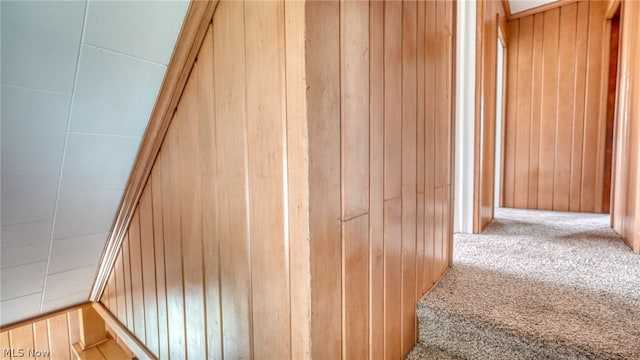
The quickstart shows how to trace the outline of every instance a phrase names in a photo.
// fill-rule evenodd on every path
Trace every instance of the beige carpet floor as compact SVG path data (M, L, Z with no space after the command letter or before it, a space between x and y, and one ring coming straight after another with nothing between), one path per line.
M411 359L640 359L640 255L632 253L609 227L609 216L599 214L585 214L506 209L498 209L496 219L481 235L455 235L453 266L433 291L419 302L420 338L417 348L409 355Z

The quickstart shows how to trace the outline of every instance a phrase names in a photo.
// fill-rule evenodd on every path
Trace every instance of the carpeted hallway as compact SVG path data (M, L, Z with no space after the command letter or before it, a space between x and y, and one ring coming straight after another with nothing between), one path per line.
M498 209L495 221L480 235L456 235L454 243L454 265L432 292L419 302L420 340L409 359L640 359L640 255L632 253L609 227L608 215L567 213L506 209Z

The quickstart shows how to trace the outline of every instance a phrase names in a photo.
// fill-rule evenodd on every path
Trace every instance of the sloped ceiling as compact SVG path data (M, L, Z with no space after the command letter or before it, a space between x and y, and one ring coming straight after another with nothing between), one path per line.
M515 14L524 11L532 9L550 3L556 2L558 0L509 0L509 4L511 12L511 14Z
M111 226L188 6L186 1L3 1L0 6L1 30L1 148L0 321L3 325L86 301L97 269L98 262Z

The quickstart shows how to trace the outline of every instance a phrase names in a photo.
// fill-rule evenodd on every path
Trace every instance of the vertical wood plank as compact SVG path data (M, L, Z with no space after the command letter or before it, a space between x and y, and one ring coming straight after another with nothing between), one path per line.
M544 23L543 78L542 91L543 95L542 102L542 117L540 135L541 139L555 139L555 129L557 109L558 93L558 55L560 10L557 8L544 13ZM548 210L553 209L553 197L554 193L553 184L555 165L555 141L546 141L541 140L540 149L540 158L545 160L540 162L538 192L538 208Z
M573 124L573 138L571 154L571 171L570 188L569 211L580 211L581 203L581 185L583 161L584 128L587 67L588 32L589 10L589 2L578 2L576 34L576 54L574 88L575 88Z
M424 224L425 228L425 265L423 269L423 293L431 288L435 280L434 271L434 253L435 239L434 235L435 219L435 164L436 160L435 135L435 110L436 106L435 99L435 90L434 86L425 86L425 155L425 220ZM426 16L425 23L425 84L433 84L435 80L436 67L435 54L434 49L436 45L436 21L435 2L429 1L425 3L425 12Z
M43 351L47 351L50 349L49 342L49 337L47 325L47 319L41 320L33 323L34 347L36 350ZM50 358L50 355L45 357L41 357L41 359L45 358L46 359Z
M369 211L370 265L369 323L370 321L369 351L370 359L375 360L383 359L384 355L384 240L383 232L384 214L384 83L384 33L383 29L384 19L384 3L380 1L370 1L369 41L370 45L370 91L370 160L370 207Z
M306 56L307 60L307 87L309 136L310 232L312 287L312 357L320 359L337 359L342 356L341 307L341 204L340 169L338 165L340 161L340 110L339 5L338 1L307 2L306 20L307 26Z
M9 331L9 341L10 345L9 348L13 350L15 356L12 356L12 359L35 359L32 355L30 358L28 351L30 349L34 349L34 343L33 328L32 324L27 324L13 329ZM19 353L19 350L22 350L22 353Z
M577 4L560 7L560 28L558 77L558 104L556 121L554 186L553 205L554 210L569 211L569 206L571 171L571 154L573 138L572 133L575 103L574 90L576 56L576 26Z
M417 5L415 1L404 1L403 6L403 36L402 40L403 54L402 78L403 86L402 109L402 245L402 286L401 290L402 298L402 311L401 352L402 356L407 355L413 347L415 340L416 319L415 310L416 289L415 284L416 279L415 270L416 263L417 181L416 165L417 159L417 69Z
M250 258L253 250L250 246L248 229L249 219L247 204L249 200L247 190L248 183L247 164L247 128L245 90L245 28L235 25L242 22L244 11L242 3L229 2L220 4L217 15L220 19L213 24L215 37L213 45L215 116L215 128L211 130L215 137L216 157L212 160L216 166L215 177L217 191L215 197L218 204L216 237L219 244L221 316L224 356L234 358L249 358L252 353L251 330L251 270Z
M446 65L446 60L445 53L446 49L445 38L445 8L444 1L435 1L435 39L434 43L435 63L436 69L434 73L435 101L434 105L435 109L435 121L434 125L435 133L435 162L434 164L435 188L442 187L446 181L446 158L445 156L446 142L445 138L447 129L446 118L446 75L444 70Z
M445 243L444 239L445 235L443 223L444 223L444 208L443 204L444 200L444 187L438 187L435 191L435 200L434 229L434 260L433 264L434 270L434 278L438 279L443 272L444 264L444 258L443 256Z
M581 211L592 212L599 211L596 208L597 178L599 172L597 161L599 154L598 142L601 111L600 107L601 103L602 53L604 26L604 13L603 8L606 3L596 2L589 2L590 9L589 14L589 21L588 62L586 72L587 76L585 114L583 157L581 200Z
M145 306L144 293L142 279L142 261L140 235L140 207L138 207L133 216L129 229L129 251L131 278L132 309L133 315L133 326L131 329L135 336L143 342L146 342L145 333Z
M148 182L139 202L140 222L140 237L142 256L142 283L144 303L144 313L145 345L154 355L159 356L158 333L158 319L157 306L155 257L154 228L153 219L152 188L153 180Z
M402 226L402 202L401 198L390 199L384 202L384 245L385 267L385 359L395 359L401 357L401 317L402 313L401 294L402 289L401 285L402 279L402 250L401 246Z
M69 337L67 319L66 313L62 313L47 319L49 337L48 341L51 353L50 354L51 359L59 359L63 360L72 358L69 349Z
M163 214L163 198L162 194L164 173L163 168L165 162L163 158L166 156L166 152L161 151L155 164L150 178L152 195L153 232L155 252L156 296L157 300L158 345L158 357L165 359L169 357L168 317L167 312L167 299L165 269L164 231Z
M179 146L178 142L177 123L182 120L180 110L178 109L166 135L164 145L168 148L162 157L162 205L165 258L165 272L169 347L168 348L170 358L180 358L184 356L186 350L183 277L182 256L182 244L180 224L181 214L179 195L176 190L179 183L179 174L174 170L179 168L179 159L175 151Z
M343 336L343 351L345 359L365 359L369 358L368 345L369 321L369 299L368 275L369 269L369 236L368 232L369 222L368 213L343 223L344 254L343 265L344 278L342 291L344 295Z
M124 237L122 244L122 258L124 273L123 271L124 283L124 297L126 308L126 325L129 330L134 331L134 323L133 306L131 276L130 248L129 231Z
M68 349L71 357L73 358L74 354L73 348L73 344L80 342L81 334L80 336L79 309L74 309L66 313L67 317L68 329L69 338Z
M384 134L385 138L384 151L385 176L384 181L384 200L394 199L401 196L402 147L401 149L402 133L402 30L402 2L391 1L385 3L384 44L384 64L385 68L384 75L385 92L384 97L384 119L385 129Z
M341 1L341 52L341 153L342 219L347 220L369 212L369 164L367 160L369 156L369 126L369 92L365 90L369 88L369 3L364 1Z
M217 108L215 93L215 68L217 64L214 55L217 38L214 42L214 26L210 25L198 57L200 63L198 87L198 103L200 131L199 135L200 157L201 164L200 171L202 191L202 230L204 273L204 288L206 315L207 357L212 358L223 358L224 339L222 335L221 297L220 274L220 237L218 233L218 200L217 196L218 182L216 131L217 120L214 108ZM223 2L217 6L214 23L219 26L227 22L233 16L228 13L227 7L242 9L242 3ZM221 31L219 38L222 42L228 36L243 30L238 21L235 32ZM247 321L247 327L250 323L245 318L238 317L238 324ZM240 60L237 65L229 68L229 71L245 64ZM230 350L243 352L246 348L240 347L236 350L230 345ZM247 292L249 286L246 282L242 290ZM243 38L235 46L243 46ZM229 52L233 49L229 46L224 51ZM236 292L237 296L241 296L242 292ZM248 267L245 261L244 272ZM233 339L233 335L229 334L228 338ZM238 356L244 356L241 352ZM249 335L245 332L247 339Z
M507 93L505 127L505 151L503 190L503 202L505 207L514 207L516 173L515 172L516 162L515 162L516 146L517 112L518 64L519 47L518 44L520 19L508 23L508 28L509 38L512 39L506 51L507 55Z
M117 314L115 314L120 322L123 324L127 324L126 300L125 295L124 274L123 255L123 251L122 247L121 247L116 258L115 265L114 265L116 285L116 294ZM124 245L124 239L123 242Z
M547 161L539 158L540 138L541 107L542 91L542 72L543 66L542 61L543 47L544 17L543 13L534 15L533 36L533 47L532 51L533 55L532 72L531 114L529 164L529 172L528 176L529 180L527 208L537 209L539 172L540 161ZM508 98L504 100L508 101Z
M283 86L284 80L284 4L276 2L245 2L246 82L252 86L247 86L247 143L252 145L248 149L249 193L251 198L250 215L251 222L250 235L251 243L252 297L260 301L253 301L253 344L255 353L266 359L290 359L290 312L288 266L288 239L285 233L286 208L284 202L283 186L286 180L283 176L283 164L286 160L284 144L285 115L281 106L285 96Z
M177 128L179 140L179 147L175 149L178 153L178 171L182 175L177 189L180 197L183 264L185 318L186 356L194 358L206 358L206 347L203 264L201 185L199 143L199 103L198 84L200 75L198 70L204 66L208 67L213 65L196 62L185 87L180 103L184 111ZM211 99L202 99L203 102L210 103Z
M7 331L3 332L0 332L0 348L3 349L7 349L11 347L9 337L9 332ZM2 357L3 359L10 358L10 356L4 356L4 352L2 355Z
M311 359L311 337L310 330L311 309L310 264L309 223L309 165L308 158L309 148L307 115L306 80L305 31L306 27L305 20L306 2L285 2L285 32L286 94L286 123L288 194L290 251L289 259L291 310L291 359Z
M424 273L423 269L425 265L425 230L424 225L425 171L425 83L425 67L426 63L425 56L425 2L420 0L417 4L417 100L417 124L416 128L417 132L417 163L416 167L417 177L417 224L416 265L416 298L420 298L423 293Z
M518 208L526 208L528 204L529 174L530 165L529 160L530 156L531 116L532 109L531 105L532 99L532 68L534 19L531 15L519 20L518 58L517 105L515 131L516 140L515 151L515 177L518 181L515 182L514 193L514 206Z

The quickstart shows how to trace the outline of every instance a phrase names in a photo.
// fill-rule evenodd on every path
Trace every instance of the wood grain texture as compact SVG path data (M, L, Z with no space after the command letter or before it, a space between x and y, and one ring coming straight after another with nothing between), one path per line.
M215 123L211 131L215 135L214 162L216 171L210 172L215 182L216 191L215 198L219 207L215 210L217 215L214 241L219 243L219 259L213 259L214 263L220 263L220 287L230 291L221 291L221 316L224 356L237 357L250 357L252 353L251 335L251 273L250 258L251 252L250 239L248 231L249 217L247 182L247 134L246 99L244 95L246 88L245 70L243 65L245 61L245 28L234 25L243 21L244 9L241 3L226 2L221 4L216 15L220 20L213 24L213 33L221 35L213 39L213 49L214 109ZM210 252L215 251L212 243Z
M139 205L140 217L139 221L140 225L140 244L142 259L142 284L144 304L144 328L146 344L151 352L159 356L158 313L157 309L158 305L156 286L156 265L154 235L152 192L151 190L145 190L142 195ZM147 186L151 186L150 182Z
M384 184L385 188L384 195L385 200L394 199L401 196L402 150L402 88L403 84L402 69L402 17L403 13L402 2L394 1L386 1L384 13L384 76L385 95L384 100L384 122L385 126L384 135L384 155L385 173Z
M292 316L291 327L291 359L311 359L311 287L310 246L309 181L308 177L309 171L309 128L307 120L306 76L305 33L306 27L305 22L306 2L285 2L285 40L286 86L286 117L287 129L286 133L287 161L287 182L289 218L288 222L289 242L289 261L291 312Z
M506 137L504 176L504 204L508 207L568 211L603 212L602 197L604 189L604 152L603 87L604 68L602 51L605 38L604 2L577 1L509 22L510 40L507 55L507 114L505 119Z
M307 118L309 129L309 190L311 286L311 336L312 358L339 359L342 355L342 347L341 238L341 200L340 161L340 62L339 54L340 26L340 6L338 1L307 2L306 15L307 96L308 102Z
M73 344L80 342L82 329L90 331L97 324L89 323L83 326L80 321L80 310L90 309L89 305L84 304L41 316L5 327L0 332L0 349L13 349L12 353L6 356L2 355L2 359L75 359L73 352ZM102 323L102 331L104 331L104 323Z
M401 354L406 357L415 344L416 314L416 284L417 208L417 70L417 3L413 1L404 1L403 5L402 70L403 95L402 100L402 238L401 246L402 250L402 282L401 286L402 304Z
M399 358L407 354L416 343L415 303L437 280L450 264L451 242L450 194L453 132L454 6L448 2L377 1L365 2L223 2L219 4L204 38L129 228L103 303L112 313L120 314L119 297L125 305L119 331L125 334L157 323L157 329L144 329L145 339L130 339L135 348L147 346L162 358L180 357L293 359L326 358ZM145 316L142 322L127 313L126 301L137 278L141 279Z
M205 313L204 302L204 285L203 262L201 186L202 178L200 171L199 135L200 131L199 116L199 101L211 101L205 100L198 93L198 84L200 77L199 68L212 65L201 63L197 61L192 70L190 77L184 90L179 109L183 111L177 130L179 140L177 149L178 157L178 172L182 175L178 186L181 211L181 219L180 223L182 242L184 298L186 329L186 353L187 357L202 358L206 357Z
M182 120L180 111L176 113L171 124L164 145L168 148L160 159L162 163L162 178L163 232L165 256L165 270L166 292L169 350L169 357L183 357L186 350L185 328L184 297L182 255L182 236L180 226L181 212L179 198L179 175L174 169L179 169L179 159L174 149L178 149L177 123Z
M131 276L131 271L130 248L129 233L127 233L124 238L122 243L123 273L124 298L126 315L127 326L130 326L133 330L134 326L133 303L132 295Z
M402 266L402 250L401 246L402 230L402 205L401 198L385 200L384 217L385 289L385 359L398 358L402 357L401 350L401 341L402 327L401 316L402 306L401 302Z
M620 30L620 61L619 66L616 114L617 120L614 150L614 191L613 195L612 222L614 230L622 236L627 244L634 251L640 254L640 190L640 145L640 107L637 100L640 96L640 71L637 66L637 59L640 54L640 42L635 25L640 19L640 3L634 2L622 2Z
M349 219L368 213L369 207L369 136L362 136L369 133L369 92L362 89L369 89L369 3L362 1L341 1L341 20L340 50L341 64L341 151L342 215L343 219Z
M343 295L343 349L344 357L350 359L364 359L369 358L369 348L368 344L369 330L369 288L368 284L369 262L369 218L366 214L343 223L343 272L344 276L342 289Z
M149 190L152 194L153 233L154 239L155 258L154 260L155 268L156 288L158 336L158 352L157 354L159 358L168 358L169 344L168 330L167 299L165 269L165 254L163 216L162 191L163 187L162 182L162 177L163 173L162 166L162 162L157 162L152 171Z
M425 209L424 216L425 236L424 251L425 261L422 268L423 276L423 284L420 292L423 294L434 284L436 278L434 274L435 258L434 252L436 239L434 235L435 227L435 173L434 169L437 158L435 143L435 125L437 120L435 116L437 106L439 106L435 99L436 93L434 86L427 86L425 90L425 95L424 99L425 107L425 190ZM429 1L425 5L425 83L432 84L438 70L435 59L438 53L430 50L435 48L436 44L436 19L435 2Z
M495 154L496 140L496 116L500 110L496 109L497 89L497 71L502 70L497 68L497 49L499 32L510 35L505 26L505 9L500 1L485 0L477 2L476 33L476 46L477 58L476 65L475 134L474 147L475 151L474 178L474 210L473 231L477 233L483 230L493 218L494 200ZM507 178L504 184L504 192L515 192L515 185L526 188L526 184L517 183ZM454 22L452 16L439 15L446 29L451 29ZM450 56L444 59L446 66L451 66L454 59ZM445 75L445 85L450 86L452 75ZM441 149L449 151L451 142L447 140ZM514 132L517 136L517 127L506 127L506 132ZM509 66L509 71L517 72L517 63ZM450 167L446 167L444 176L451 177ZM447 107L445 117L452 112L452 107ZM450 13L450 4L445 6L445 13ZM446 36L452 36L452 30L445 30ZM449 123L446 127L447 131L451 131L453 125ZM512 167L521 166L516 163L504 164ZM450 183L446 182L439 184L447 187ZM512 147L508 141L505 148ZM516 108L507 110L515 113ZM446 50L443 54L448 54L452 51ZM447 93L449 89L444 89L442 93ZM442 138L450 138L443 133Z
M286 119L282 105L285 99L284 46L283 2L246 2L245 7L245 33L246 67L247 95L247 143L251 145L248 150L248 186L251 199L249 214L251 221L250 233L252 254L251 259L252 282L251 286L252 296L261 301L253 301L253 350L264 359L285 359L291 356L290 335L282 338L281 334L290 334L290 307L288 265L288 238L285 226L286 208L284 192L286 181L283 166L286 162L286 156L283 131L286 127Z
M560 8L560 22L561 26L559 44L558 85L558 94L562 94L562 101L558 102L556 121L556 141L554 181L553 209L565 211L569 210L572 148L573 138L575 99L575 88L574 84L576 57L576 29L577 3ZM524 149L529 144L523 144Z
M133 332L141 341L145 342L145 315L144 292L142 286L142 254L140 238L140 206L134 213L128 234L130 263L131 289L132 308L133 320Z
M384 80L384 48L383 44L384 34L383 26L384 22L384 3L380 1L375 1L370 3L369 17L370 71L370 123L369 132L370 152L369 156L370 170L370 187L369 230L370 245L369 296L369 359L383 359L384 355L384 238L383 230L384 212Z
M200 168L202 199L202 225L204 288L206 314L205 315L206 326L207 356L221 359L223 350L221 321L220 282L220 239L217 233L218 225L217 187L216 142L216 131L214 75L214 54L213 27L210 26L197 59L201 63L198 81L198 95L200 99L198 103L200 162ZM222 6L229 3L219 4L217 11L221 11Z
M70 348L71 344L69 338L69 326L66 313L62 313L47 319L49 338L49 343L50 357L53 359L71 359L71 355Z

